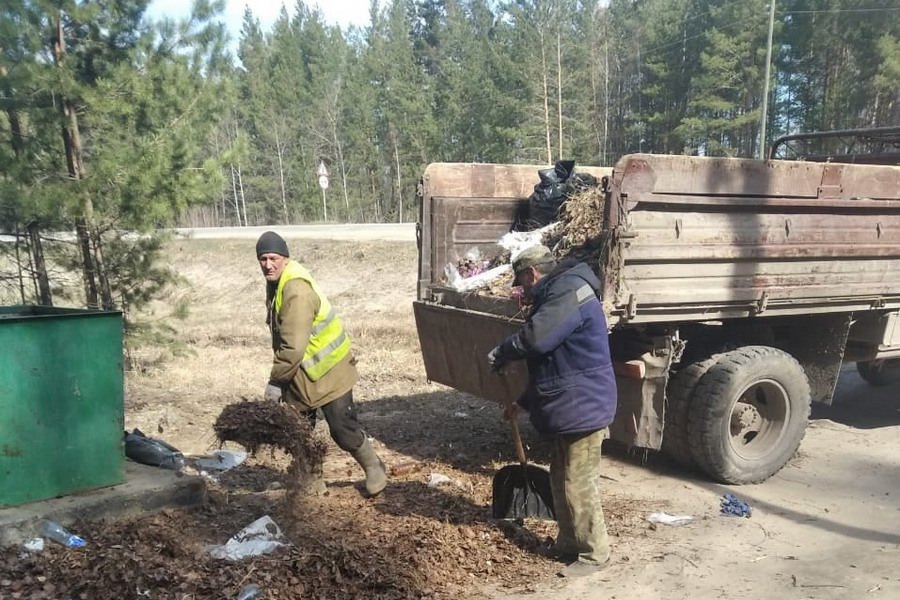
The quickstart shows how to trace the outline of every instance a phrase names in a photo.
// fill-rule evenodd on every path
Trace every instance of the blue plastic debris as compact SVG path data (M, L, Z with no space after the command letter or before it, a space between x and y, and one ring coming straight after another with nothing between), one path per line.
M744 517L749 518L752 514L752 509L749 504L741 500L732 494L725 494L722 499L721 504L721 511L723 515L730 516Z

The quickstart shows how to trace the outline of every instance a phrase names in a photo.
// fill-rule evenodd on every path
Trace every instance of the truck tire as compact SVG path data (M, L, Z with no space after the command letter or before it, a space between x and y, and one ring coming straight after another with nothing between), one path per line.
M885 360L862 361L856 363L856 367L859 374L865 381L871 385L881 387L900 381L900 359L883 359Z
M682 466L690 469L697 467L690 448L688 426L690 405L698 384L701 379L722 355L716 354L704 360L691 363L676 372L670 379L666 390L667 398L665 413L665 425L663 433L662 450Z
M689 412L689 443L694 460L700 468L717 481L730 484L761 483L780 470L796 452L805 434L810 411L811 393L808 379L801 365L786 352L766 346L747 346L723 354L709 369L698 385Z

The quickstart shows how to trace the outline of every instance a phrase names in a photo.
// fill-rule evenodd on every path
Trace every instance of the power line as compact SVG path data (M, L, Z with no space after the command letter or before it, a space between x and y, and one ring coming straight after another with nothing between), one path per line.
M724 25L718 25L710 29L705 30L698 34L690 36L665 44L641 51L641 53L645 56L654 52L681 45L689 41L705 36L714 31L722 30L731 28L735 26L759 20L759 17L750 17L752 18L738 20ZM631 57L633 61L636 57Z
M784 12L785 15L804 14L835 13L856 13L879 12L891 12L900 11L900 7L881 7L879 8L868 8L846 9L834 9L812 10L788 11Z

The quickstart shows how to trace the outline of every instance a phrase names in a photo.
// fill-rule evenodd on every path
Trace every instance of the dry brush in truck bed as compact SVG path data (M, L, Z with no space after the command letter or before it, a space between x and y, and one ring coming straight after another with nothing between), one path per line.
M583 260L597 256L600 247L605 197L601 187L597 186L582 189L570 196L560 209L560 223L544 241L560 259L571 254Z

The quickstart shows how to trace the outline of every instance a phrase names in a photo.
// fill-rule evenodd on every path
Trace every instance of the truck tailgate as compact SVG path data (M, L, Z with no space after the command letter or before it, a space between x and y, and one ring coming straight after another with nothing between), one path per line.
M426 302L418 301L414 303L414 313L424 362L428 379L483 398L503 403L517 400L523 391L527 380L527 373L523 362L513 363L507 367L502 375L493 372L487 362L487 354L522 324L508 318Z

